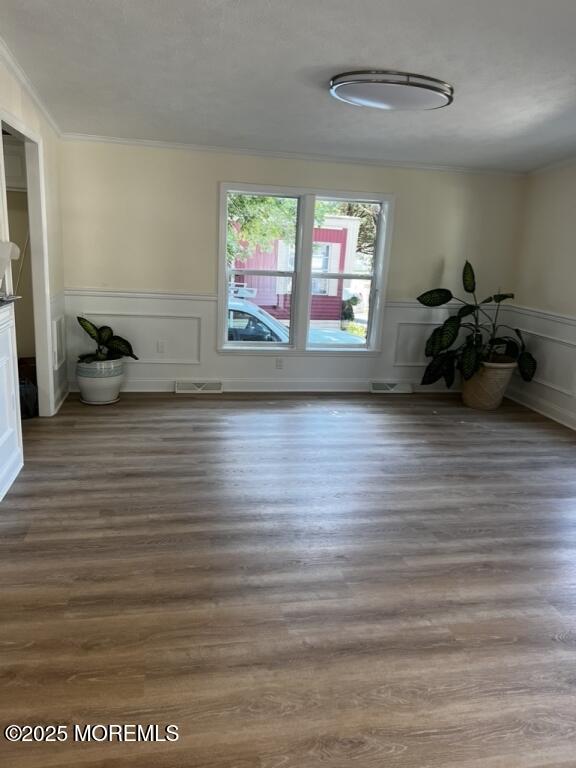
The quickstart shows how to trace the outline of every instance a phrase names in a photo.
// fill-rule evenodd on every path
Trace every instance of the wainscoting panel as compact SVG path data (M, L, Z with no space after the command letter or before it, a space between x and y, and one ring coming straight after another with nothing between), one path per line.
M397 331L395 345L395 352L394 365L398 367L421 367L427 364L424 352L426 341L432 330L436 327L436 323L423 321L421 322L399 322L397 325Z
M508 393L511 398L572 428L576 428L576 318L563 316L519 306L507 308L504 321L513 327L520 329L525 338L527 346L537 359L538 367L534 380L527 384L516 374Z
M341 352L299 353L288 350L269 354L242 352L218 352L216 341L217 315L217 297L171 294L70 290L66 294L68 376L71 388L76 388L74 368L77 355L90 349L90 341L78 325L75 317L82 314L99 325L108 324L119 334L128 338L140 358L138 362L128 361L125 389L132 391L174 391L176 380L203 381L221 381L225 391L369 391L372 381L418 384L425 364L423 353L425 338L436 323L442 322L448 314L448 308L426 309L414 301L389 302L384 311L382 352L375 353Z
M201 325L201 317L194 315L163 315L154 313L144 314L125 312L110 312L90 311L90 317L98 326L107 325L112 327L115 333L131 340L137 339L138 351L138 361L130 361L139 365L152 364L174 365L178 364L195 365L200 363Z
M176 381L222 381L224 391L369 391L371 382L410 384L417 391L426 362L423 351L427 335L455 309L451 305L430 310L413 301L388 301L383 314L382 349L379 353L299 353L288 351L269 354L217 351L216 334L218 306L216 296L202 296L76 290L67 292L65 300L68 373L70 388L76 389L74 368L77 355L90 349L90 342L76 322L76 315L84 315L98 324L110 324L117 333L130 339L141 360L127 363L126 391L174 391ZM527 342L540 363L536 380L528 386L516 375L510 389L511 398L576 428L576 319L554 315L522 307L509 307L502 312L502 321L524 330ZM444 391L443 383L422 391Z
M56 413L69 392L67 367L68 349L66 334L66 313L64 293L59 293L51 296L50 303L53 356L53 372L55 409Z

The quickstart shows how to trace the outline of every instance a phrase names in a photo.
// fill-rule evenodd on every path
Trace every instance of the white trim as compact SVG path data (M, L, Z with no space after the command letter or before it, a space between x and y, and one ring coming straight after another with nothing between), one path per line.
M34 310L34 332L35 338L39 412L39 416L52 416L55 412L55 398L53 368L53 349L49 267L48 256L48 234L45 191L43 143L25 140L28 210L30 233L30 253L32 268L32 279Z
M165 313L152 313L96 310L85 309L82 314L85 316L110 318L121 317L127 317L148 319L187 320L197 320L196 345L198 352L197 358L181 359L183 358L165 358L159 359L153 358L125 359L124 363L131 366L136 365L162 364L167 365L199 365L201 361L202 333L201 329L202 319L201 315L189 314Z
M561 339L557 337L520 327L517 329L525 336L531 336L542 339L548 342L565 346L572 349L576 348L576 342L573 342ZM575 395L574 387L569 389L553 382L540 378L537 374L533 377L532 382L551 389L569 397L574 397Z
M524 328L519 326L518 329L523 334L531 335L537 337L544 339L548 341L569 347L573 348L576 347L576 341L570 341L536 331Z
M547 418L551 419L572 430L576 430L576 414L570 411L533 394L529 393L525 390L519 390L513 387L506 392L507 398L532 410Z
M378 357L382 353L377 350L372 350L360 345L354 346L349 345L345 346L330 345L330 347L319 347L309 346L303 349L297 349L293 346L286 345L284 346L267 342L262 342L262 347L256 347L251 345L247 345L240 347L228 346L223 349L217 350L217 354L225 356L232 355L246 355L250 356L259 355L281 357L287 356L294 357L301 357L305 358L317 356L342 358L347 356Z
M62 313L55 317L52 317L52 324L51 328L52 332L53 350L52 348L53 360L53 371L58 371L66 362L65 320L65 314Z
M572 326L576 326L576 316L553 312L548 310L544 310L513 303L509 303L501 305L501 311L512 311L541 319L564 324ZM438 307L427 307L419 303L417 300L408 298L402 298L398 299L386 299L386 307L395 308L418 309L422 309L430 311L441 310L460 306L460 302L452 301Z
M394 204L394 195L387 193L382 194L265 185L234 182L221 182L219 186L218 314L217 353L231 353L250 348L242 342L227 342L228 273L233 272L287 276L292 278L292 305L289 343L285 345L272 345L268 343L261 351L271 355L290 348L300 354L313 353L323 349L307 343L310 318L314 216L316 199L343 200L376 203L381 206L377 233L372 275L368 276L357 273L334 273L334 279L371 279L371 291L366 344L354 350L356 354L381 351L381 343L384 301L390 258ZM230 192L277 196L298 199L294 272L246 269L232 270L228 267L227 250L227 199ZM337 352L351 350L352 345L330 345L326 350ZM251 350L260 350L259 346L253 345ZM330 280L331 274L321 276Z
M313 271L311 274L312 278L328 280L365 280L372 281L374 278L374 273L354 273L332 272L325 272ZM319 296L323 294L315 294Z
M54 411L54 415L58 414L65 401L70 393L70 387L66 386L63 391L60 397L56 403Z
M78 296L102 298L137 299L159 299L174 300L197 301L208 301L215 302L219 299L217 295L207 294L195 294L175 293L151 291L139 291L115 290L91 288L84 289L76 288L64 289L64 296Z
M312 195L323 199L373 203L387 202L393 196L389 193L333 190L323 188L283 186L264 184L247 183L235 181L220 183L221 191L264 195L297 198L299 199L307 195Z
M503 306L503 310L512 310L522 314L534 317L540 319L546 320L571 326L576 326L576 316L558 313L554 313L550 311L533 308L521 305L511 304Z
M199 315L187 314L165 313L151 313L114 311L94 310L86 309L85 311L87 315L95 316L116 317L132 317L164 319L195 319L200 321L202 319Z
M145 148L229 154L293 160L300 160L324 163L333 163L386 168L465 174L492 175L502 175L514 178L527 176L531 171L503 169L495 167L479 168L479 167L410 162L390 159L375 159L334 156L317 153L304 153L275 150L260 150L246 147L218 146L138 138L117 137L64 131L59 136L66 141L78 141L96 143L108 143L121 145L138 146Z
M52 321L49 276L49 261L45 186L43 141L41 137L29 129L20 120L14 120L0 109L0 126L5 124L16 131L24 143L26 167L28 215L30 232L30 255L32 267L32 282L34 306L34 328L38 381L39 415L45 417L54 415L55 398L53 368ZM2 148L4 143L0 139L0 197L4 212L1 228L6 238L9 231L6 185L6 175ZM12 286L11 269L9 269L6 278L6 284L8 291Z
M366 344L366 348L380 351L382 347L383 326L385 314L385 299L387 291L389 270L391 261L391 247L393 236L395 201L395 195L389 194L382 197L375 249L369 313Z
M284 379L280 380L274 379L223 379L224 392L274 392L278 393L287 392L369 392L371 382L367 379Z
M426 361L420 362L402 362L398 360L398 356L400 348L399 339L400 329L403 327L426 326L431 327L437 327L439 322L431 321L401 321L396 324L396 336L394 346L394 354L392 363L394 367L406 367L425 368L427 364Z
M216 348L219 353L228 341L228 317L227 310L223 311L223 307L227 307L228 297L228 275L227 252L227 197L228 189L225 189L225 185L221 184L219 190L218 217L218 249L217 253L218 263L218 277L217 294L218 298L217 311L217 333Z
M292 330L292 338L294 342L296 352L305 355L309 332L310 318L310 311L312 299L312 279L313 237L316 197L312 194L305 194L299 198L298 221L298 227L296 245L295 266L296 272L294 288L293 308L294 326Z
M293 392L369 392L370 386L370 379L261 379L219 378L223 385L223 392L270 392L274 393ZM122 388L122 392L174 392L175 386L175 379L130 379ZM76 382L71 382L71 391L79 391Z
M249 275L279 277L286 277L293 278L295 273L291 271L281 270L252 269L248 268L237 268L235 267L230 269L231 274Z
M0 36L0 59L4 62L11 73L30 96L41 113L58 137L62 139L62 132L25 72L20 65L4 39ZM11 125L18 130L21 128L11 119L7 119Z

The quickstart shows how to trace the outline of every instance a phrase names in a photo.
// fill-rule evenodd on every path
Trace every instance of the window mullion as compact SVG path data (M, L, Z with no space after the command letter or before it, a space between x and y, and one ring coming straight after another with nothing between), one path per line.
M296 268L295 303L294 312L294 332L293 339L294 347L298 350L306 350L308 333L311 287L311 274L315 204L315 195L307 194L300 197L299 211Z
M373 268L374 276L371 284L370 301L371 310L369 314L367 332L367 342L368 348L379 348L381 343L383 310L383 291L385 284L386 249L389 244L389 228L387 224L387 219L391 214L391 203L382 205L378 221Z

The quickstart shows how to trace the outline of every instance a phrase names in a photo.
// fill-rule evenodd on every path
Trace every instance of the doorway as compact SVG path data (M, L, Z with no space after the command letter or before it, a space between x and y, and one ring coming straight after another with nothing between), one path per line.
M25 143L19 136L13 134L4 126L2 130L9 239L20 248L20 256L12 268L12 286L13 294L18 297L14 305L18 367L20 415L23 420L38 417L38 387L36 367L36 348L34 324L34 309L32 265L30 255L30 229L26 172Z
M23 419L37 416L51 416L55 413L50 298L47 252L47 242L42 165L42 148L40 140L30 136L6 121L1 121L2 150L0 154L1 186L0 192L5 196L4 215L0 221L1 239L16 243L20 249L20 258L13 262L5 277L2 293L21 297L14 302L20 397L20 410Z

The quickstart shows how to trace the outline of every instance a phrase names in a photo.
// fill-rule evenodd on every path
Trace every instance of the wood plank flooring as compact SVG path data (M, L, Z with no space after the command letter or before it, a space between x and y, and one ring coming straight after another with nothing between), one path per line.
M0 736L0 765L4 768L574 768L576 764L576 434L512 403L496 413L471 412L450 396L257 397L124 396L120 405L93 409L70 399L56 418L25 423L26 468L0 508L0 724L178 724L180 739L173 743L9 743Z

